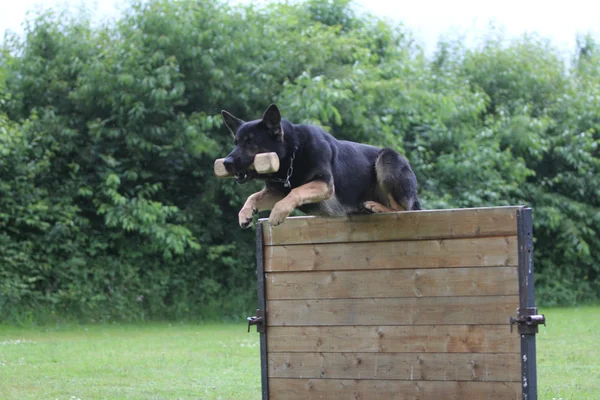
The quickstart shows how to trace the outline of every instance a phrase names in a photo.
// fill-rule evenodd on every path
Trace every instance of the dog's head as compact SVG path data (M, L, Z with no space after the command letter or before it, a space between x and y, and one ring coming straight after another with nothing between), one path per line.
M233 135L235 147L227 156L224 161L224 165L228 172L232 173L235 177L238 183L245 183L255 178L259 175L249 168L254 161L255 155L259 153L276 152L280 158L285 154L284 135L281 123L281 115L279 110L275 104L272 104L264 113L261 119L246 122L236 117L224 110L221 111L224 122Z

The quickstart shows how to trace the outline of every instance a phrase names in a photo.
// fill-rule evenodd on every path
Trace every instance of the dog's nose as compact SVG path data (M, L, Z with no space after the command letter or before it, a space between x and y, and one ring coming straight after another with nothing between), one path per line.
M232 157L227 157L223 160L223 164L225 168L228 172L231 172L232 168L233 168L234 162Z

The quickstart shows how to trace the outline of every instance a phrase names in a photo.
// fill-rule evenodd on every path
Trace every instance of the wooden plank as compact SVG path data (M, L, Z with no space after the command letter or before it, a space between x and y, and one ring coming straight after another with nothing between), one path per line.
M294 217L286 219L285 223L274 227L268 224L267 219L260 219L264 226L265 245L349 242L437 239L496 236L513 236L517 234L516 211L519 207L494 207L483 208L416 211L366 215L353 215L337 218Z
M309 379L299 379L271 378L269 386L269 399L304 400L318 399L323 400L359 399L372 400L394 399L403 400L463 400L467 399L488 400L520 400L521 394L520 382L464 382L420 381L361 380Z
M427 325L500 324L508 326L509 317L514 315L519 303L519 296L478 296L476 297L448 297L392 298L341 299L305 300L268 300L267 305L267 322L269 326L371 325Z
M311 327L269 327L267 332L268 338L267 344L269 353L278 352L364 352L455 353L513 353L520 354L520 339L517 333L510 333L507 319L505 325L468 325L412 326L333 326Z
M308 353L270 353L269 358L269 377L286 378L360 379L408 380L431 381L476 381L521 382L520 358L518 354L460 353Z
M459 267L516 266L518 262L518 249L516 236L499 237L435 240L344 243L304 245L265 246L265 271L304 271L327 270L384 269Z
M518 296L519 292L517 267L487 267L485 268L453 268L400 270L300 272L278 272L265 274L266 292L269 300L278 299L325 299L348 298L425 297L513 295Z

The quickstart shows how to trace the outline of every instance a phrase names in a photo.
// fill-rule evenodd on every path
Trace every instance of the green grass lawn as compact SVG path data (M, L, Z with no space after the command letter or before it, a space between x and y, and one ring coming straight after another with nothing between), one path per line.
M570 400L600 400L600 307L582 307L572 308L541 310L547 317L547 327L541 326L537 339L538 381L539 398L545 400L557 399Z
M206 325L152 324L121 326L76 326L36 329L18 329L0 326L0 400L45 399L58 400L122 399L260 399L260 373L258 333L247 333L245 325Z
M0 326L0 400L47 399L84 400L93 399L236 399L251 400L260 398L260 376L258 334L247 334L245 325L217 324L212 325L168 324L151 324L147 325L83 326L63 326L55 328L19 328ZM538 375L540 399L570 399L575 400L600 399L600 306L574 309L555 309L543 310L548 320L548 327L541 327L538 337Z

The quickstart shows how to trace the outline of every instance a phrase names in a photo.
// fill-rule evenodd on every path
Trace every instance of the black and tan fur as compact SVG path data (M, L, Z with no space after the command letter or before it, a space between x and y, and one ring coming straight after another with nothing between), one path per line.
M374 213L421 209L417 194L417 180L407 160L396 151L348 141L338 140L317 126L294 124L281 118L280 110L273 104L265 112L261 119L245 122L235 117L226 111L222 111L224 122L235 137L235 147L225 160L225 168L235 175L240 184L255 178L265 180L265 187L261 191L250 195L239 213L239 225L248 228L256 211L271 210L269 222L274 225L280 225L296 207L308 215L327 216L342 216L350 214L370 212ZM280 159L280 169L276 174L258 175L249 169L256 153L276 152ZM289 187L285 185L286 178L290 172Z

